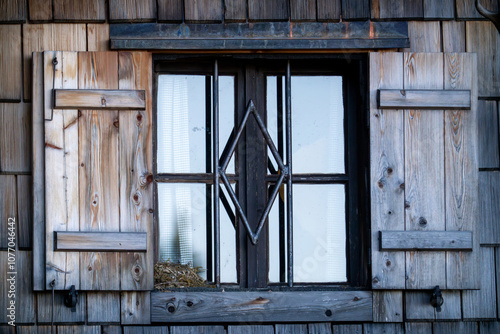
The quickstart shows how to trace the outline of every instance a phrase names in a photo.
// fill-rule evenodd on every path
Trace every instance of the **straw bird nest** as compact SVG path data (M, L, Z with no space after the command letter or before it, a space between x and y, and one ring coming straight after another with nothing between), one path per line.
M192 267L187 264L185 265L166 261L164 262L160 262L155 265L154 278L156 290L164 291L173 288L202 287L212 287L197 274L202 271L201 267Z

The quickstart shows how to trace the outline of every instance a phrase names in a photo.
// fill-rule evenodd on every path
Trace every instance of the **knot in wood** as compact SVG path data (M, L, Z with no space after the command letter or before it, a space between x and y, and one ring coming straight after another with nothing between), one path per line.
M105 97L101 97L101 104L103 107L106 106L106 101Z
M428 225L427 224L427 220L423 217L420 217L419 220L419 225L424 226Z
M143 117L141 113L138 113L136 117L137 122L140 122L138 123L142 122L142 119Z

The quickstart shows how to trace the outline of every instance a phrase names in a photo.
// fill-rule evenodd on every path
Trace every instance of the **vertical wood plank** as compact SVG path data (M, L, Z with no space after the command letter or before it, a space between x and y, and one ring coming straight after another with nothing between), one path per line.
M31 61L33 52L54 50L63 51L85 51L87 43L86 34L86 29L85 24L23 24L23 47L24 97L25 101L31 99L32 81L32 68Z
M430 303L432 291L429 290L420 292L412 291L405 292L405 320L413 321L430 320L434 321L437 320L461 320L461 304L460 291L442 291L444 301L441 312L437 312L435 308Z
M363 334L362 325L358 324L360 325L334 325L332 326L333 330L333 334Z
M146 324L150 324L150 316L151 312L150 307L150 292L121 292L121 325Z
M247 1L243 0L224 0L224 17L225 21L230 22L244 22L247 18Z
M379 242L379 230L404 230L404 139L402 110L377 110L377 89L403 89L403 53L370 53L370 134L371 206L372 224L371 228L372 256L372 289L405 289L405 257L403 252L380 252L377 246Z
M405 221L405 230L419 230L424 231L445 230L444 163L444 138L443 134L444 122L444 112L440 110L427 111L413 110L405 110L405 206L406 210ZM430 289L437 285L446 287L446 261L444 252L423 252L415 251L406 253L406 289ZM443 54L434 53L405 53L404 58L405 75L404 84L404 89L443 89Z
M379 323L368 323L363 325L363 334L384 334L388 333L397 334L403 334L404 330L402 324L395 324L389 323L385 324Z
M55 21L64 22L72 21L73 22L104 22L106 18L105 7L105 0L53 0L53 15Z
M444 58L444 88L448 90L471 89L471 109L467 111L461 110L446 110L445 115L445 166L446 182L445 187L446 231L473 231L473 252L446 252L446 274L447 280L446 285L448 289L471 289L478 288L480 284L479 279L480 275L476 274L479 268L479 252L478 224L476 219L478 215L478 151L477 140L478 136L477 121L477 75L476 71L477 65L475 55L463 53L445 53Z
M276 324L275 327L275 334L306 334L308 333L306 324Z
M44 22L51 21L53 17L53 6L52 1L40 0L28 0L29 13L29 17L30 21L35 22Z
M288 20L289 16L289 2L285 0L277 0L273 1L266 1L262 2L258 1L248 1L248 10L249 20L254 21L265 21L270 20L281 21Z
M423 0L424 18L427 19L454 19L454 4L455 4L454 0L443 0L439 1L427 0Z
M136 22L155 21L157 16L156 0L109 0L109 17L110 21L121 21Z
M373 322L403 322L403 295L402 291L373 291Z
M432 323L418 323L406 322L405 325L405 334L425 334L432 333Z
M119 52L119 89L138 89L146 91L146 109L142 111L122 111L119 115L120 158L120 232L148 232L148 253L125 253L121 255L121 290L153 290L153 243L153 232L152 228L153 220L153 197L152 154L152 61L151 54L147 52Z
M370 0L342 0L341 4L342 10L342 20L362 20L370 18Z
M19 102L21 100L22 88L22 63L21 40L21 25L0 25L0 53L2 56L0 63L0 77L4 78L8 78L8 80L0 80L0 100L3 100Z
M88 51L109 51L109 24L105 23L104 24L100 24L88 23L87 26Z
M79 231L78 184L78 112L74 110L54 110L52 121L45 121L45 210L46 232L45 240L46 244L46 289L50 288L49 284L55 279L55 289L69 289L70 285L75 285L76 289L80 289L79 255L75 252L54 252L54 231ZM45 119L50 118L52 101L51 97L53 84L57 88L77 88L77 54L73 52L44 52L44 95ZM54 82L53 79L53 67L52 62L55 56L58 60Z
M184 1L185 19L188 22L221 22L223 17L223 9L222 0L199 0L195 1Z
M25 0L5 0L0 2L0 21L1 23L5 22L20 23L25 21Z
M480 290L469 290L463 291L462 300L462 305L463 319L466 320L489 319L496 319L496 307L497 303L496 294L495 249L491 247L480 247L479 254L480 252L479 260L480 264L479 271L482 275L476 275L480 277Z
M158 0L158 21L165 22L182 22L183 18L183 0Z
M500 245L500 227L498 223L498 217L500 217L500 171L483 171L479 173L479 194L478 198L479 206L479 229L480 243L486 245Z
M433 324L433 333L452 334L460 333L463 334L478 334L478 326L476 322L437 322Z
M88 292L87 295L87 322L90 324L105 324L120 323L120 296L118 292L96 292Z
M477 10L475 6L475 0L456 0L456 15L457 19L469 20L472 19L476 20L479 19L485 19ZM498 4L496 0L480 0L481 4L486 8L494 12L498 10Z
M290 0L291 18L292 21L316 21L316 0Z
M317 17L318 21L339 21L341 13L341 0L317 0Z
M465 45L466 36L465 33L465 22L451 21L442 21L442 30L443 48L443 52L466 52Z
M84 324L86 317L86 293L79 290L78 301L76 308L76 312L72 312L71 309L64 305L64 293L60 292L55 292L54 305L54 323L65 323ZM37 301L37 324L51 324L52 318L52 292L36 293Z
M439 21L409 21L408 24L408 33L410 41L410 48L405 49L405 51L416 52L441 52L441 30Z
M332 327L331 323L311 323L309 324L308 325L308 334L331 334L332 332Z
M500 52L500 35L494 26L492 22L486 21L468 21L466 24L466 40L467 52L477 52L478 96L500 96L500 60L497 56Z
M0 172L27 172L31 171L31 114L30 109L31 105L27 103L0 103Z
M17 311L16 318L16 324L34 324L36 320L35 309L36 302L35 299L35 295L32 291L32 251L18 251L16 254L16 265L17 269L16 284L16 307Z
M45 192L45 164L44 117L44 73L43 52L33 53L33 76L34 76L32 112L33 130L32 140L33 150L33 291L45 290Z
M478 106L477 110L478 126L478 146L479 168L496 168L500 167L499 154L499 121L496 101L491 101L479 100L477 102Z
M79 128L79 147L80 231L119 231L120 212L119 201L119 146L118 111L109 111L103 112L92 110L82 110L78 124ZM120 265L119 254L109 252L81 252L80 256L81 284L83 290L120 290ZM79 89L118 89L118 56L116 52L84 52L78 54L79 78Z
M17 175L17 220L18 228L17 232L18 236L18 248L23 249L31 249L32 245L33 224L32 213L32 177L29 175ZM31 276L31 272L27 274Z
M371 17L374 19L419 19L423 18L423 1L421 0L400 1L396 2L389 0L371 0Z

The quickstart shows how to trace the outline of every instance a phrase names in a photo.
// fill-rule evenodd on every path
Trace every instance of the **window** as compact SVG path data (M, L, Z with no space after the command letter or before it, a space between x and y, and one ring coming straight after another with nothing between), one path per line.
M367 286L367 253L368 161L366 88L366 56L305 56L297 57L234 55L215 58L187 56L180 59L174 56L158 56L155 61L156 85L155 169L158 236L158 259L190 264L203 269L201 276L214 284L241 288L278 288L323 285ZM291 102L289 125L287 121L287 97ZM221 171L218 181L215 176L215 164ZM214 191L215 182L219 183L219 192ZM291 181L288 171L291 164Z

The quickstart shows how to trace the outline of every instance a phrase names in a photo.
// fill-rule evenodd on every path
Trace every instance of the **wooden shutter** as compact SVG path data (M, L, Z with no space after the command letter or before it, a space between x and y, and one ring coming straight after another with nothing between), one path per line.
M372 276L372 288L377 289L431 289L438 285L442 289L479 289L478 260L479 247L477 231L478 219L478 172L476 111L477 107L477 76L476 55L468 53L402 53L385 52L370 54L370 109Z
M35 278L41 276L36 271L44 269L44 289L51 289L50 283L54 281L56 289L68 289L72 284L79 290L152 290L153 283L152 223L153 219L152 134L152 106L151 102L152 72L151 54L146 52L52 52L34 53L34 136L42 137L36 127L44 124L43 146L35 147L35 163L44 168L44 186L40 187L40 180L35 182L35 217L41 217L40 210L44 209L45 230L42 237L41 228L35 229L35 238L45 238L43 248L46 258L35 260ZM54 77L53 58L58 58ZM46 120L51 118L53 104L53 120ZM42 286L39 282L34 287Z

